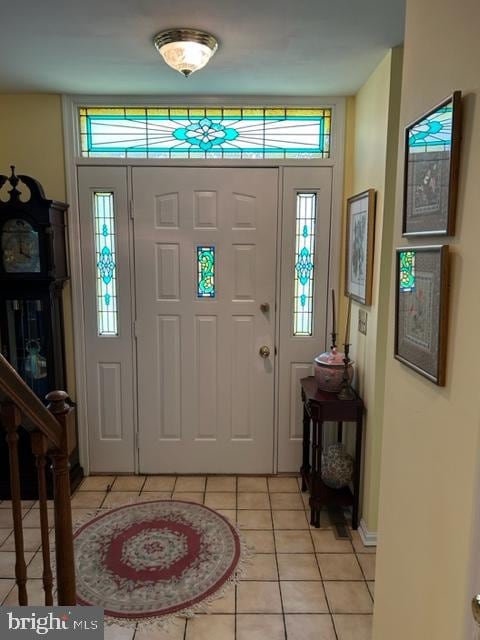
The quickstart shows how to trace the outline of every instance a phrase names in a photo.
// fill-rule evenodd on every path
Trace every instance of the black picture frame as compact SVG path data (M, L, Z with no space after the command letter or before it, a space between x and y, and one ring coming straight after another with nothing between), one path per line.
M449 245L436 245L434 246L410 246L398 248L396 252L396 278L395 347L394 352L395 358L439 386L445 386L447 341L448 305ZM411 259L409 254L413 254L413 279L410 266L404 266Z
M425 236L452 236L455 232L455 218L458 184L461 132L461 91L455 91L448 97L406 127L405 136L404 178L402 235L406 237ZM442 127L447 136L441 139Z

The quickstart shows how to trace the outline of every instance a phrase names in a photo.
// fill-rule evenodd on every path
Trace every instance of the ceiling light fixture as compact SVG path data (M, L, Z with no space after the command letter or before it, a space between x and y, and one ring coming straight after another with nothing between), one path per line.
M187 77L196 71L204 67L215 53L218 47L218 43L215 37L209 33L193 29L188 29L176 28L163 31L157 34L154 38L154 42L155 46L167 64Z

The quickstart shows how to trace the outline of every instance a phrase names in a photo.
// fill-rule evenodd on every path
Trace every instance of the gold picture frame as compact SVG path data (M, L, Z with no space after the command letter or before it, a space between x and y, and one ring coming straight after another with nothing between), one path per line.
M372 304L372 291L374 248L375 213L376 199L376 190L368 189L347 199L346 244L345 273L345 295L362 304L368 306Z

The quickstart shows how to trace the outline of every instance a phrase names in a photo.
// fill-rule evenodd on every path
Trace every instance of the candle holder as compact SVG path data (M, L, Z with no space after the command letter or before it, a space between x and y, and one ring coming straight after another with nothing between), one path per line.
M346 343L344 346L344 360L343 358L344 366L342 384L339 392L336 397L341 400L353 400L356 396L354 391L350 383L349 373L349 369L351 361L349 357L349 352L350 344Z
M332 330L331 335L331 350L332 350L337 348L337 344L336 342L337 338L337 334L335 330Z

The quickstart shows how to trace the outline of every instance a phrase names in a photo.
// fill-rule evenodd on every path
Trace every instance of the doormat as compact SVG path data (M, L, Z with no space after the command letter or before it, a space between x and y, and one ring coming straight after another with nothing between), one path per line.
M189 502L161 500L131 504L101 513L80 527L74 535L77 590L77 604L102 607L105 611L105 622L128 625L139 622L163 623L175 615L190 616L221 595L231 581L236 580L240 569L248 553L236 529L219 513L205 506Z

